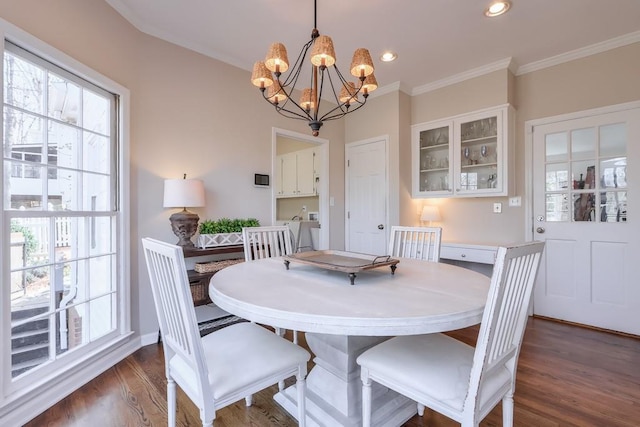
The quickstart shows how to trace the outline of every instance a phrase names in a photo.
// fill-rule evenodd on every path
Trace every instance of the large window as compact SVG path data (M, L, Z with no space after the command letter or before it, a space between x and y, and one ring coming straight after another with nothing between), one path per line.
M27 382L41 374L53 372L122 333L120 311L122 287L119 261L123 243L118 230L122 227L118 191L118 97L111 93L9 42L5 42L3 74L3 235L10 237L3 242L4 264L9 269L2 273L2 298L10 309L10 332L2 335L5 360L9 359L11 372L3 372L2 377L14 385Z

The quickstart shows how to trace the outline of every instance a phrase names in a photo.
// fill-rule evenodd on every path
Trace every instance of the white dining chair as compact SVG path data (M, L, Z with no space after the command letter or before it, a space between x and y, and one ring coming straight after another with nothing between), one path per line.
M245 260L247 262L260 259L289 255L293 253L292 234L288 226L261 226L257 227L244 227L242 231ZM294 344L298 344L298 338L297 331L292 331ZM286 331L280 328L275 328L277 334L283 336Z
M515 381L518 357L527 321L529 302L544 245L542 241L499 248L486 304L475 349L444 334L435 334L395 337L368 350L358 357L357 362L361 367L361 377L363 385L363 427L371 426L371 391L372 381L383 385L417 402L417 412L421 417L426 406L460 423L464 427L476 427L485 416L502 400L503 426L513 426Z
M244 227L242 231L245 261L251 261L259 259L283 256L293 254L293 248L291 232L288 226L260 226L258 227Z
M438 262L440 257L440 251L442 231L441 227L420 227L392 226L390 236L389 255L396 257L400 257Z
M199 332L185 267L183 249L177 246L145 237L142 242L154 300L161 330L167 380L168 426L173 427L176 421L176 383L199 409L203 427L213 426L217 410L244 398L248 407L252 402L252 394L292 376L296 377L298 406L297 416L300 427L305 425L305 404L307 363L311 356L306 350L262 327L253 323L243 322L225 327L201 338Z

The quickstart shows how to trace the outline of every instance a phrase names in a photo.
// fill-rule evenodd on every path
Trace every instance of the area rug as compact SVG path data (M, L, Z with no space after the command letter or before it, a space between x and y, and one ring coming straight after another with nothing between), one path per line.
M227 316L203 322L199 324L200 335L204 336L222 328L230 325L242 322L246 322L247 320L234 315L229 315Z

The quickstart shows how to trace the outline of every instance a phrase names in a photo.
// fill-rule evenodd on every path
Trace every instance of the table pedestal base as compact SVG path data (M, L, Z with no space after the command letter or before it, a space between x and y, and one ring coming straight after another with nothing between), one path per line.
M362 426L362 402L360 369L356 362L357 357L368 348L387 339L382 337L340 336L306 333L308 346L316 356L314 360L315 365L307 377L307 397L306 401L307 417L307 425L312 426L331 427L335 426L348 427ZM416 403L374 382L372 389L372 425L377 426L399 426L417 413ZM297 413L297 396L294 384L274 396L275 401L295 417Z

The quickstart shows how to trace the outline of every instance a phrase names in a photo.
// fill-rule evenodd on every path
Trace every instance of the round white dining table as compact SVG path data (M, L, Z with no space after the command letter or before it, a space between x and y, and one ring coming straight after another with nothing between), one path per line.
M211 279L209 293L212 301L222 309L251 321L276 327L306 332L307 344L315 356L314 365L307 378L307 424L313 426L361 426L361 391L360 372L356 359L362 352L391 336L445 332L480 323L489 287L489 278L477 272L447 264L401 258L393 275L388 266L359 272L353 286L346 273L291 262L287 271L283 258L268 258L234 265L217 272ZM373 391L373 424L379 426L399 426L417 412L415 403L392 391L378 385ZM296 394L294 385L273 396L293 417L296 412Z

